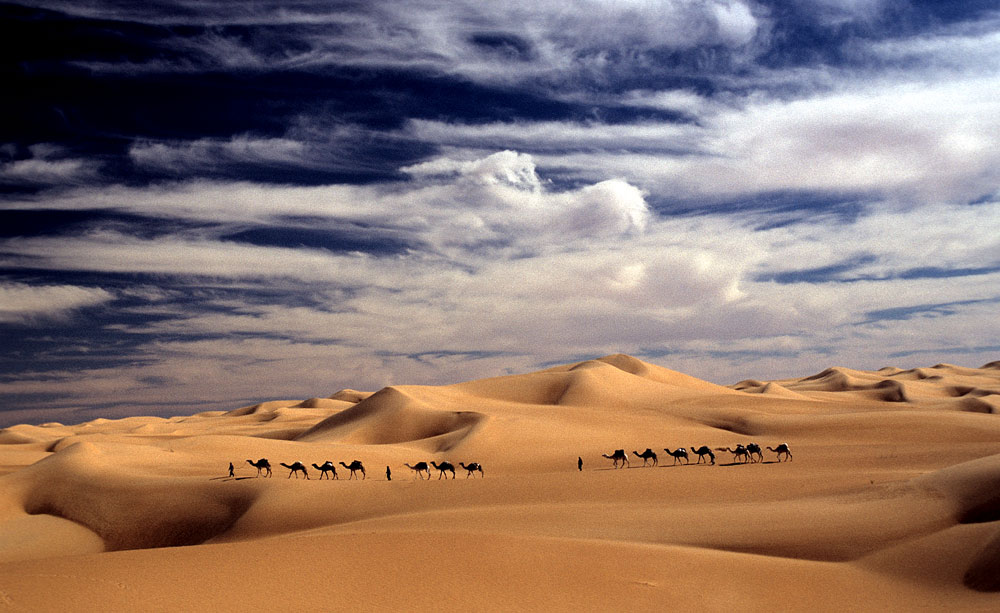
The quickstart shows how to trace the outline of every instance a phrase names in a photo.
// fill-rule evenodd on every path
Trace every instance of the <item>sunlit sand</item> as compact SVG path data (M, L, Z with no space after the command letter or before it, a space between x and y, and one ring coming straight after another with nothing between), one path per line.
M1000 604L1000 362L974 369L943 364L910 370L830 368L803 378L718 385L621 355L525 374L436 387L399 385L373 392L343 390L325 398L269 402L236 410L170 418L138 417L65 425L15 426L0 432L0 607L15 610L399 610L416 611L685 609L698 611L881 610L997 610Z

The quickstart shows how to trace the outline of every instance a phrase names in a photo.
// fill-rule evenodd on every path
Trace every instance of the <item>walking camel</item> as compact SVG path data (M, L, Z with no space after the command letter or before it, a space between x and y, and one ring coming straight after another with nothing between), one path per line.
M283 463L279 463L284 467L290 470L288 478L291 478L293 472L298 480L298 473L300 470L308 481L309 477L305 465L301 462L297 461L290 465Z
M762 449L758 444L752 442L745 445L748 452L751 462L763 462ZM755 454L759 458L755 461L754 459Z
M327 461L322 465L318 465L314 463L312 465L316 470L320 471L320 479L324 478L325 475L329 480L331 477L327 474L332 471L332 479L339 479L334 463L331 461Z
M423 478L422 473L426 472L428 480L431 476L429 467L426 461L421 461L416 464L411 466L410 464L404 462L404 466L414 471L415 477L419 477L422 481Z
M792 461L792 456L789 447L786 443L782 443L775 448L768 446L767 450L777 453L778 461L781 462L781 455L785 453L787 460Z
M360 470L363 476L363 479L366 479L366 475L365 470L362 464L359 460L354 460L349 466L343 462L339 463L346 469L350 471L350 476L349 480L354 479L356 471Z
M636 451L632 453L643 460L643 466L646 466L648 461L652 459L653 467L657 466L658 462L657 456L649 447L641 454Z
M272 475L271 466L269 462L266 458L262 458L255 462L248 459L247 462L253 467L257 468L257 477L260 477L262 470L265 472L265 477L271 477Z
M483 468L479 463L474 462L467 465L459 461L460 466L467 471L467 478L473 475L474 472L478 471L482 477L484 477Z
M700 464L704 460L706 455L711 459L711 464L714 465L715 463L715 455L712 451L708 446L704 445L696 449L693 445L691 448L691 452L700 456L697 463Z
M682 447L672 452L668 447L663 450L674 458L674 466L682 457L687 465L690 463L689 457L686 449Z
M749 462L750 460L748 450L742 444L738 444L735 450L728 447L722 448L716 448L717 451L724 451L732 453L734 457L734 462Z
M439 471L439 481L445 475L446 471L450 471L452 474L452 479L455 479L455 470L454 466L450 463L446 461L439 464L435 461L431 461L431 463L435 469Z
M602 454L602 457L608 458L613 460L613 464L615 468L619 468L619 462L621 462L623 467L628 464L629 464L627 456L625 453L624 449L619 449L614 451L613 455Z

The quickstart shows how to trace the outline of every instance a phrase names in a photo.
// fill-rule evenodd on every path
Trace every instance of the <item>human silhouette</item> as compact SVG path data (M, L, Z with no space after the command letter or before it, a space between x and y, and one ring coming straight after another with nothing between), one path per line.
M583 462L582 457L578 457L578 470L581 471L582 471Z
M230 462L229 465L229 477L233 477L235 476L234 471L234 466L232 462Z
M387 481L391 481L391 471L389 466L387 466L386 469L386 473Z

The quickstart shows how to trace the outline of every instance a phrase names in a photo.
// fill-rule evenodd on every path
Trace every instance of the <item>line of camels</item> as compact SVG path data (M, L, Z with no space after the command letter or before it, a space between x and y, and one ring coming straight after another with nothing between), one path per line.
M403 463L408 468L414 472L414 478L424 479L424 473L429 481L431 477L431 467L439 471L439 480L450 472L453 480L456 476L456 468L452 463L445 461L440 463L420 461L413 465ZM336 466L333 461L326 461L323 465L311 464L314 469L320 472L320 479L339 479ZM262 458L256 461L246 460L252 467L257 468L257 477L272 477L272 466L267 458ZM294 475L298 480L300 471L306 479L310 479L306 465L299 461L290 464L278 463L283 467L289 470L288 479ZM365 469L361 461L355 460L349 464L338 462L342 467L350 471L349 480L355 478L357 472L361 472L361 480L366 479ZM459 466L467 471L466 479L478 472L481 478L485 476L482 465L476 462L468 464L459 461Z
M763 462L763 450L760 445L752 442L745 445L739 443L736 448L724 447L719 447L714 450L733 454L733 463L750 463ZM716 464L716 456L712 449L707 446L690 446L691 453L698 456L697 464L704 462L712 465ZM623 449L619 449L610 454L602 454L603 458L612 459L614 468L623 468L629 465L628 456ZM690 457L687 449L682 447L674 450L664 447L664 451L674 459L673 466L682 461L686 464L690 464ZM776 453L777 462L793 460L788 444L782 443L775 447L766 446L767 450ZM648 447L644 452L632 451L634 455L643 460L643 466L650 464L658 466L658 455Z

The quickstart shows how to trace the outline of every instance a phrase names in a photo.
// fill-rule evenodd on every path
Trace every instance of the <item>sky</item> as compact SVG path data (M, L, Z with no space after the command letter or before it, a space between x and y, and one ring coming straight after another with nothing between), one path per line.
M266 399L323 397L345 388L373 391L392 384L442 384L535 370L619 352L720 384L805 376L835 365L863 369L954 364L977 367L1000 358L1000 7L996 0L624 0L390 1L46 0L0 4L0 64L5 83L0 111L0 426L232 409Z

